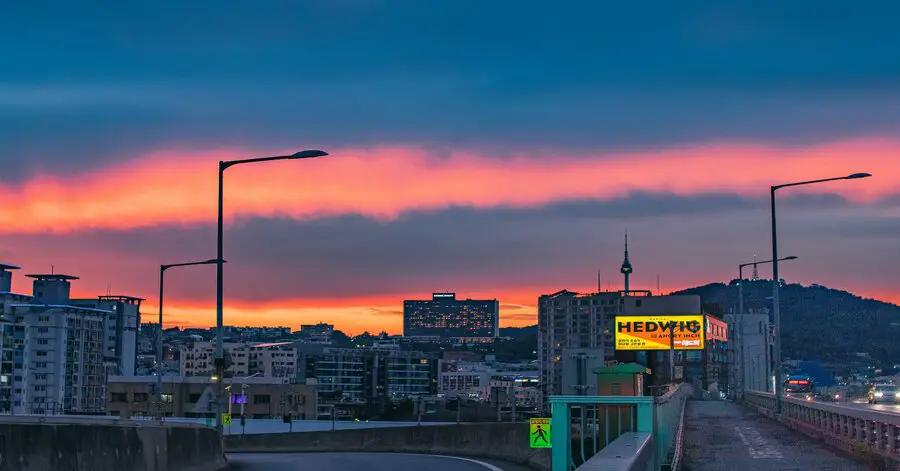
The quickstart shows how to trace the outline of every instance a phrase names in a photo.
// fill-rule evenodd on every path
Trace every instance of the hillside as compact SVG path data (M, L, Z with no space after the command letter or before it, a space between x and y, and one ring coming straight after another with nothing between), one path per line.
M785 358L808 358L836 360L857 352L866 352L878 360L896 362L900 357L900 344L897 340L900 329L900 306L871 299L865 299L848 292L832 289L818 285L783 284L780 291L783 353ZM718 304L725 312L737 310L738 300L737 279L728 284L716 283L675 292L670 294L699 294L705 307L711 304ZM760 280L756 281L745 281L744 288L745 309L771 309L772 281Z
M783 325L783 353L785 358L841 360L858 352L868 353L875 359L893 364L900 363L900 306L871 299L865 299L848 292L817 285L784 284L780 292L782 309L781 317ZM738 291L735 279L728 284L715 283L671 293L672 294L700 294L705 312L716 315L738 309ZM745 310L771 309L772 281L760 280L756 281L745 281L744 290ZM532 341L536 342L536 326L501 329L501 335Z

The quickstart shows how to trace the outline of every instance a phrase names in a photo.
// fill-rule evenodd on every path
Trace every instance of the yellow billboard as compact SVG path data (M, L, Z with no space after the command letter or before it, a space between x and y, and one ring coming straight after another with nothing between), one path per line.
M670 332L674 326L674 349L679 350L701 350L705 347L704 326L704 315L664 315L642 316L617 316L615 320L615 350L670 350Z

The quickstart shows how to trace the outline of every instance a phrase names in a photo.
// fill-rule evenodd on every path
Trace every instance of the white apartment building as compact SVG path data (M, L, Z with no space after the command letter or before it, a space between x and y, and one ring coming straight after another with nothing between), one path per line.
M284 342L263 344L251 343L230 343L223 343L223 349L231 358L231 365L227 372L234 377L245 377L253 375L264 377L277 377L292 378L297 376L297 352L292 342ZM213 376L215 372L215 342L196 342L192 345L181 348L180 376Z
M71 300L70 305L88 307L111 312L104 319L103 356L107 366L108 374L116 376L132 376L136 374L137 349L138 337L141 316L140 311L141 298L126 296L105 295L94 299L81 299Z
M33 295L30 302L11 304L8 316L14 324L16 346L13 385L13 406L16 413L91 413L104 411L106 406L106 372L103 359L104 320L112 311L72 305L69 303L70 281L79 278L60 274L44 275L26 275L33 279Z

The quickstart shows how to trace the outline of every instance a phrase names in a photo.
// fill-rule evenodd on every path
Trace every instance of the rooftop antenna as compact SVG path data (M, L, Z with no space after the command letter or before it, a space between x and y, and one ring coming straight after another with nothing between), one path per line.
M660 284L660 276L658 272L656 276L657 286L657 295L661 295Z
M597 276L597 291L598 293L602 291L602 284L601 271L598 267Z
M753 265L752 278L751 276L752 281L758 281L759 278L757 266L756 260L757 262L757 257L755 253L754 255L754 261Z
M54 265L51 265L51 274L54 274Z

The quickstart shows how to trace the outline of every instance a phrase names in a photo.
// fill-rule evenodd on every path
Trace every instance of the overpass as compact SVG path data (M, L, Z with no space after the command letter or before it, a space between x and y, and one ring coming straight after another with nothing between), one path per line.
M292 425L266 422L220 439L214 428L186 420L122 420L106 417L0 417L0 471L87 471L113 469L123 471L220 471L227 468L246 471L277 471L295 468L299 462L317 471L364 469L398 471L424 469L463 471L573 471L658 471L688 468L692 471L771 470L793 469L900 470L900 406L811 402L785 397L780 416L773 413L775 399L772 394L747 391L741 404L722 400L701 400L688 385L681 385L658 397L612 396L551 396L550 449L533 449L526 423L471 423L455 424L352 422L339 423L304 421Z
M416 426L315 432L239 435L225 437L226 451L246 453L314 453L303 457L279 458L268 455L234 455L248 470L263 469L259 463L279 459L331 463L336 455L347 461L371 459L372 466L384 464L393 471L406 469L392 457L370 453L415 453L496 460L479 469L558 471L656 471L686 469L693 471L794 470L900 470L900 407L844 403L823 403L784 398L782 414L774 416L774 394L747 392L742 403L698 398L688 385L681 385L658 397L611 396L551 396L551 450L530 449L526 424L481 423L427 427ZM323 464L316 467L318 471L354 468ZM435 470L452 464L434 462ZM416 461L418 467L425 466L425 461ZM266 471L277 471L281 468L271 467ZM329 451L340 455L318 454ZM457 471L468 469L458 464Z
M223 453L221 441L215 429L201 425L172 423L164 425L147 421L111 420L82 417L50 416L1 416L0 421L0 471L219 471L229 468Z

